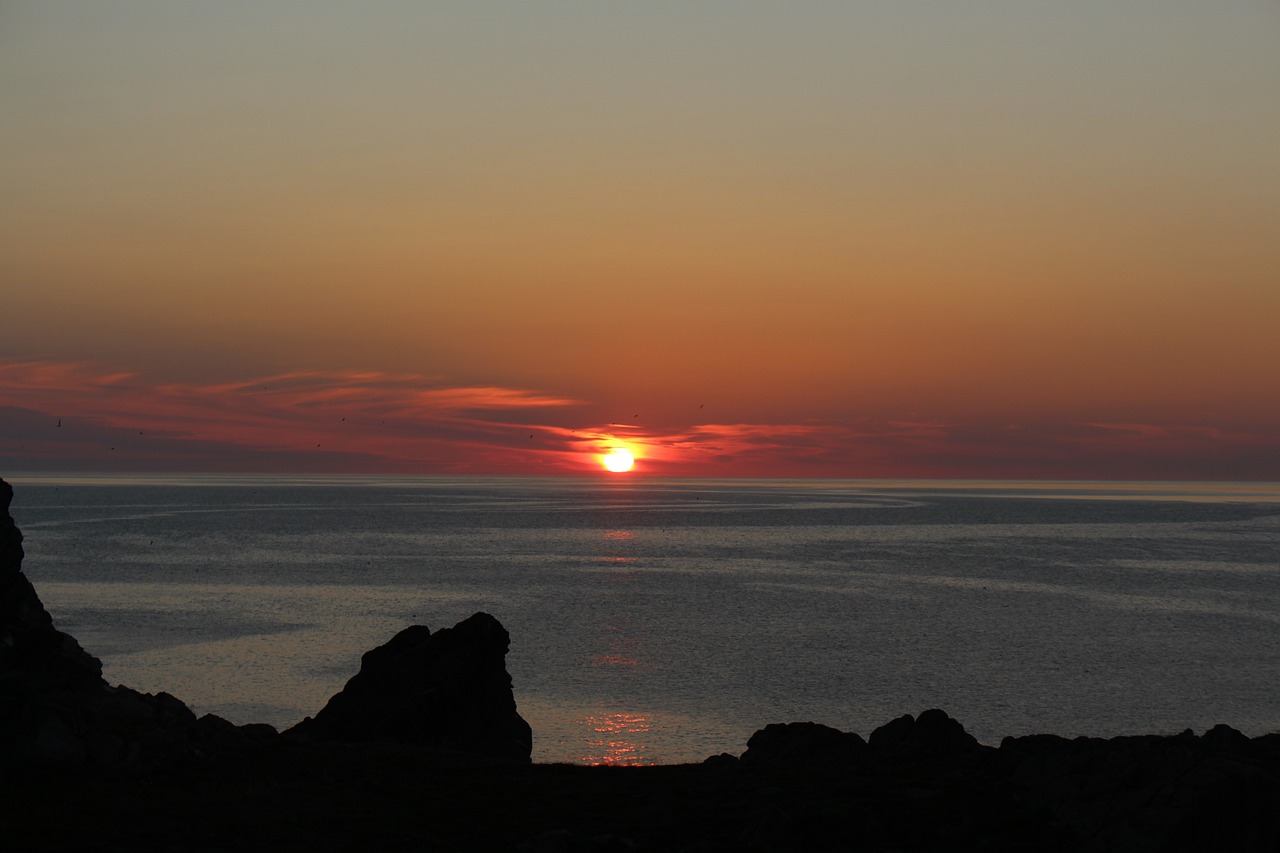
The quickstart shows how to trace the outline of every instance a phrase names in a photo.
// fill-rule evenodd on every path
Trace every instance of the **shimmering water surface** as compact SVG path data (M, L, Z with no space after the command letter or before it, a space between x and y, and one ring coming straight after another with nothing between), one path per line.
M513 636L508 661L519 709L535 730L535 761L675 763L743 749L751 732L770 722L813 720L863 734L901 714L942 706L984 742L1032 732L1105 735L1202 729L1224 721L1252 735L1280 729L1280 486L1040 484L599 479L107 478L10 476L17 493L11 511L26 536L26 570L58 625L104 661L107 680L151 692L168 690L200 712L285 727L314 712L358 669L360 655L412 622L446 628L480 609L498 616Z

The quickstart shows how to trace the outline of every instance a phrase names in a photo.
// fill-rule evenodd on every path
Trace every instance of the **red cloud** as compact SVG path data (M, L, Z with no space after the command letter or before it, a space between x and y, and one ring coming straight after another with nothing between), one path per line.
M180 465L184 446L204 465L222 449L226 458L251 466L270 465L269 458L303 457L285 466L311 465L417 471L466 469L477 461L484 466L495 464L502 448L519 446L515 436L530 427L490 416L579 406L580 400L499 386L454 386L421 375L362 372L297 372L238 382L211 384L149 383L137 375L106 370L87 363L0 362L0 405L45 415L48 426L61 432L30 436L24 444L28 463L89 466L144 464L156 460ZM533 457L532 468L545 467Z
M637 458L636 473L672 476L753 476L877 478L1280 480L1280 438L1275 431L1232 431L1215 426L1118 423L963 424L909 421L677 424L656 430L636 423L574 426L574 420L591 413L590 403L561 395L495 385L457 385L424 375L371 372L296 372L229 384L155 383L139 375L82 363L0 361L0 465L29 470L293 471L298 472L554 474L600 472L599 454L620 445Z

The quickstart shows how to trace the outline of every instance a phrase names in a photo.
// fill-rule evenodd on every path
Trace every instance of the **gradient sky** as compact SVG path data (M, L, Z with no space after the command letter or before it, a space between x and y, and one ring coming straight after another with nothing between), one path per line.
M1270 0L707 2L179 2L8 0L0 5L0 469L545 474L600 472L598 453L624 444L648 475L1280 480L1280 6Z

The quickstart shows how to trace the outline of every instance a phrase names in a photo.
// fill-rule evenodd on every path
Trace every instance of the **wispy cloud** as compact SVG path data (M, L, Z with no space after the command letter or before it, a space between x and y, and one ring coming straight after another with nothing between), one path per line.
M908 420L784 423L686 423L656 428L637 422L592 421L597 408L589 401L534 389L450 383L440 377L362 371L296 372L234 382L202 384L151 381L142 375L87 363L0 361L0 465L29 470L208 470L321 472L550 474L600 472L599 456L618 446L634 453L637 473L668 476L931 477L987 478L1280 480L1280 437L1275 432L1230 430L1223 427L1129 423L951 423Z
M432 376L367 372L294 372L229 383L205 384L149 382L137 374L114 371L87 363L12 362L0 362L0 405L26 411L28 428L33 414L44 414L47 434L22 436L29 460L94 466L146 461L159 451L166 460L186 448L206 456L222 446L228 460L249 460L257 466L273 455L289 466L327 464L344 470L376 463L377 469L454 470L492 463L498 451L521 446L520 436L529 434L528 413L582 406L579 400L515 387L450 385ZM525 467L542 467L533 453Z

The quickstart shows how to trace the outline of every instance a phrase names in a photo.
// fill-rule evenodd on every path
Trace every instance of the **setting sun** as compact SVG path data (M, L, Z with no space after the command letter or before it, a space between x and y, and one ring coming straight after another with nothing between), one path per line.
M604 467L611 472L620 473L629 471L633 467L634 461L633 455L629 452L623 449L615 449L602 456L601 460Z

